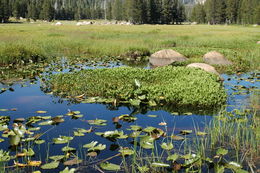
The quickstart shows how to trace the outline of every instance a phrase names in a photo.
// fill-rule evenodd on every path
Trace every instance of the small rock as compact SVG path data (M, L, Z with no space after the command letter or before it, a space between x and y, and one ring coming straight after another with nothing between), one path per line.
M151 65L156 67L161 66L165 66L173 63L174 62L182 62L187 60L187 58L181 54L173 50L169 49L165 49L157 52L151 55L151 58L150 56L149 61Z
M203 56L204 61L209 64L214 65L230 65L233 63L231 62L225 58L225 56L220 53L215 51L212 51L208 53Z
M60 22L57 22L56 24L55 22L55 26L59 26L64 25Z
M260 44L260 41L257 41L257 44Z
M213 66L203 63L193 63L188 65L187 66L187 67L194 68L199 68L205 71L216 74L216 75L220 75Z

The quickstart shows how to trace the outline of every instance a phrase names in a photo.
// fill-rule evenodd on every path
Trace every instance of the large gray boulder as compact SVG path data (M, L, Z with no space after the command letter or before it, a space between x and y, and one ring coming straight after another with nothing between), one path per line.
M199 68L205 71L216 74L216 75L220 75L213 66L203 63L193 63L188 65L187 66L187 67L192 68Z
M220 53L215 51L212 51L208 53L203 56L203 60L208 64L215 65L231 65L232 63L232 62L226 59L225 56Z
M157 52L151 55L151 57L149 59L150 64L155 67L161 66L165 66L173 63L174 62L182 62L187 60L187 58L181 54L173 50L169 49L165 49Z

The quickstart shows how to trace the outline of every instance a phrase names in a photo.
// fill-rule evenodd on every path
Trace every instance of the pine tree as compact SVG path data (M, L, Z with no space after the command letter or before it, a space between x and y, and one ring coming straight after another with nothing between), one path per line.
M40 15L43 20L52 21L54 18L54 12L55 14L54 8L50 0L45 0L42 6L41 15Z
M260 25L260 4L256 7L254 15L255 23L259 25Z

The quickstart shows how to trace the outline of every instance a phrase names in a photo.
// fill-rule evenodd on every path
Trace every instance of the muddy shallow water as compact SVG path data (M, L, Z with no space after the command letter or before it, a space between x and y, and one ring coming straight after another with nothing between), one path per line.
M65 116L65 122L62 123L56 126L41 126L41 133L49 131L40 138L46 140L44 144L34 147L35 155L34 160L41 160L45 162L47 156L58 155L64 154L60 149L68 144L61 144L57 145L52 143L52 138L61 136L72 136L75 129L80 128L88 129L91 127L87 122L87 120L101 119L107 120L107 126L100 126L95 129L95 132L103 132L109 130L115 130L115 125L112 121L113 117L119 116L123 114L135 114L137 120L131 123L125 122L119 123L123 126L118 130L125 130L125 133L130 133L126 130L131 125L139 125L143 127L151 126L155 127L164 128L158 124L166 121L168 132L177 134L183 129L187 130L197 128L203 130L205 126L209 123L212 118L212 114L204 115L204 113L199 113L193 114L190 109L186 113L181 111L179 115L175 115L171 114L179 110L169 112L164 110L155 111L149 110L145 114L139 113L136 114L133 108L125 107L120 107L113 110L106 105L102 104L84 104L82 103L76 104L54 97L41 91L41 83L38 79L32 85L29 81L21 83L17 83L9 86L0 83L0 88L5 88L10 89L0 94L0 109L9 109L9 111L1 111L0 116L11 116L11 121L17 118L26 118L38 115L36 111L41 110L48 111L44 116L51 116L64 115L70 111L80 111L84 116L78 119L71 119L71 117ZM259 86L260 88L259 73L249 73L238 76L236 75L221 75L224 79L224 85L228 93L227 108L228 112L234 109L247 109L253 106L251 104L259 104ZM107 149L101 152L97 159L104 159L114 155L117 153L116 146L132 146L128 143L132 140L120 140L113 142L91 133L81 137L75 137L68 145L77 149L77 155L83 159L86 157L82 146L93 141L98 141L99 143L106 144ZM0 143L0 149L11 150L9 147L8 138L4 142ZM110 161L113 163L120 163L121 159L120 158L116 158ZM63 170L64 166L59 165L59 170ZM252 103L252 100L258 100L258 103ZM16 111L11 111L12 108L16 108ZM65 73L70 70L64 70ZM148 115L157 115L156 117ZM253 92L256 96L252 96Z

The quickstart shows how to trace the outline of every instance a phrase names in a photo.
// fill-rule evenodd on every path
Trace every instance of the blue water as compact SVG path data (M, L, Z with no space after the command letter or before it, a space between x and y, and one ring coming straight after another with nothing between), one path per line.
M0 95L0 109L8 109L17 108L17 111L0 112L0 116L7 115L11 117L11 121L17 118L26 118L38 115L34 111L43 110L48 112L43 116L50 116L65 115L69 110L76 111L80 111L85 117L75 120L65 116L65 122L55 126L42 126L41 133L42 133L48 130L50 131L40 138L49 141L33 149L37 153L33 160L41 160L45 163L46 155L60 155L64 153L60 149L67 144L63 144L55 145L51 143L53 137L59 137L59 135L69 136L73 136L73 131L77 128L84 128L89 130L90 126L85 120L102 119L108 120L107 126L102 126L96 129L95 132L103 132L109 130L115 130L115 126L113 123L112 118L124 114L131 114L133 110L130 108L124 107L120 107L116 110L109 110L106 105L100 104L73 104L65 100L62 101L58 98L56 98L41 91L40 87L41 84L39 80L34 84L26 83L26 87L20 84L15 84L11 87L15 90L12 92L8 90ZM138 118L134 123L120 122L122 124L122 128L117 130L124 130L128 135L130 131L125 130L131 125L135 124L143 127L152 126L161 128L168 131L170 133L178 134L180 130L194 129L194 127L202 130L209 123L212 118L212 115L203 115L195 114L187 116L188 115L173 115L169 112L162 110L157 111L149 111L145 114L140 114L134 115ZM232 94L237 91L231 90L237 85L242 85L248 88L253 87L260 88L259 78L255 78L249 82L239 79L242 78L247 78L250 74L245 74L241 76L231 75L221 75L225 80L224 85L229 95L227 102L229 112L234 108L243 109L247 108L249 104L248 99L251 93L234 95ZM75 137L68 146L77 148L77 155L81 158L85 157L84 151L81 146L94 140L107 145L107 149L101 152L98 158L100 159L104 159L116 154L118 151L110 151L108 147L112 144L117 144L121 146L132 146L128 143L132 140L120 140L116 142L112 142L93 133L84 135L84 137ZM9 146L7 138L5 142L0 143L0 149L7 150ZM157 125L161 122L167 122L167 129L163 126ZM120 158L118 158L110 161L114 163L120 162ZM159 115L155 118L146 115ZM5 88L9 86L0 85L0 88ZM60 165L59 169L63 169L64 167Z

